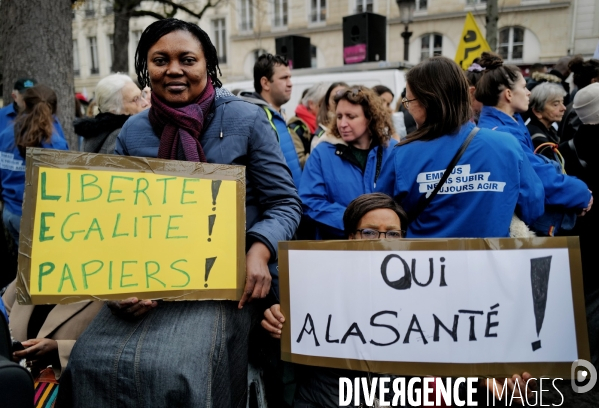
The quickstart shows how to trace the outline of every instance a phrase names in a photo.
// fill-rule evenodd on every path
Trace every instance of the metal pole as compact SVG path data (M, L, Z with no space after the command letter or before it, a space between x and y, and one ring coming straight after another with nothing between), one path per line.
M409 40L413 33L409 31L409 26L407 23L405 26L404 32L401 33L401 35L404 39L404 61L408 61L409 59Z

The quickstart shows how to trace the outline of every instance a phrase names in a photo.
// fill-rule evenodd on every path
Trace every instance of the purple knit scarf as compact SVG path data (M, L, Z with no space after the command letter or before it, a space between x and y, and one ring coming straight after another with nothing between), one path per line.
M158 154L158 158L176 160L178 145L180 140L186 160L194 162L206 162L205 154L199 140L203 128L204 120L215 98L215 90L209 77L206 86L195 102L179 108L173 108L165 103L153 92L151 96L152 105L149 111L149 119L153 129L160 134L160 142Z

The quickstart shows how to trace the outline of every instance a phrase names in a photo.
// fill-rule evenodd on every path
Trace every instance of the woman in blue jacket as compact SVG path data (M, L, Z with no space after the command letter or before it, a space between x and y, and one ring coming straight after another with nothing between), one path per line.
M55 92L50 88L41 84L27 89L23 96L25 107L19 114L13 123L0 134L0 176L4 206L2 214L5 226L18 246L25 180L25 154L27 147L38 147L62 150L68 150L67 142L60 135L54 124L54 117L57 107L57 98Z
M474 137L438 194L418 216L413 215L423 197L433 191L454 156L475 127L470 121L472 114L466 78L456 63L444 57L434 57L414 67L406 74L407 92L403 102L416 121L418 128L395 148L389 162L383 169L376 189L394 197L413 218L406 235L415 238L448 237L508 237L511 220L514 212L526 222L532 222L543 213L543 187L518 143L505 134L481 129Z
M394 131L390 114L380 97L371 90L363 86L356 86L339 92L334 98L336 105L336 125L324 136L307 161L302 176L299 192L303 204L305 216L316 225L316 239L344 239L343 214L348 204L360 195L373 192L383 165L396 141L390 139Z
M539 234L552 236L560 229L571 229L574 225L576 213L583 215L591 208L593 200L592 195L585 183L575 177L565 175L556 167L556 163L540 155L535 154L531 136L520 115L528 109L530 92L526 87L526 83L518 67L510 65L503 65L502 59L497 55L485 52L482 56L479 64L485 68L485 72L479 81L475 93L476 99L484 104L478 124L480 127L509 133L518 141L543 184L545 197L545 209L542 217L530 226Z

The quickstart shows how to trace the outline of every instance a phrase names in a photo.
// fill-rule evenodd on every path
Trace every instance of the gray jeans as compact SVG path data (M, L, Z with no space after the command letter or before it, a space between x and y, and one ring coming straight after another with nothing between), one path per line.
M114 316L105 306L78 340L72 352L67 369L61 380L58 406L93 407L181 407L232 408L245 407L247 396L248 341L251 322L252 304L247 305L241 310L237 310L237 302L227 301L182 301L178 302L163 302L141 319L130 322Z

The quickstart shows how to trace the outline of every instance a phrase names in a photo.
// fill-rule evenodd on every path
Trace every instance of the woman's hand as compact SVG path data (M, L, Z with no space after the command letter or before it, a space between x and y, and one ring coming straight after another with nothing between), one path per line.
M533 391L536 390L537 385L536 380L527 381L532 378L531 373L525 372L521 375L515 373L511 378L487 379L483 379L485 388L486 386L493 394L495 399L500 400L502 395L505 393L505 398L509 398L508 402L514 400L519 404L521 404L528 398L532 398L534 395ZM504 391L504 384L507 384L508 390ZM527 395L523 395L524 391Z
M587 207L584 209L582 211L579 215L581 217L585 215L588 211L590 211L593 204L593 197L591 194L591 198Z
M150 310L156 307L158 303L152 300L139 300L134 297L119 301L108 301L107 305L111 310L113 315L126 319L134 319L142 316Z
M270 290L271 282L272 279L268 267L268 262L271 256L270 250L262 242L254 242L250 248L246 256L246 282L243 295L238 306L241 310L246 302L251 302L252 300L266 297Z
M21 343L25 349L13 353L13 361L17 362L24 358L28 361L28 365L38 365L41 367L51 365L60 367L60 361L58 353L58 344L56 340L43 338L39 339L30 339Z
M276 304L265 310L264 314L264 318L261 323L262 327L269 332L270 336L277 339L280 339L283 326L284 321L285 323L285 318L280 310L280 304Z

